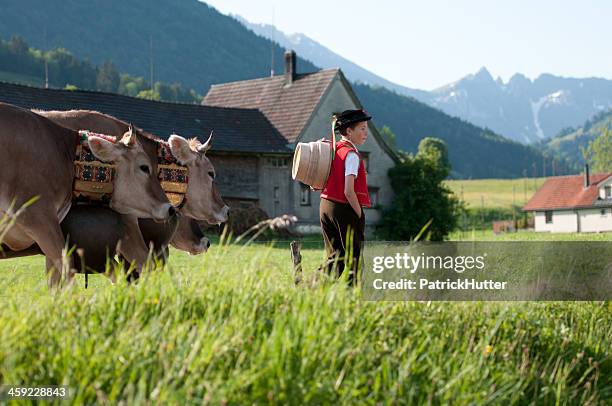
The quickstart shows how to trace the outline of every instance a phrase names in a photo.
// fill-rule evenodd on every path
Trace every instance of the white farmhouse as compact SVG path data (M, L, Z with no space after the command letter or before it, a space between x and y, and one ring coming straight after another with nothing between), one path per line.
M605 232L612 231L612 173L605 173L589 175L589 169L586 165L584 175L561 176L548 178L542 186L527 203L522 210L535 212L535 232Z

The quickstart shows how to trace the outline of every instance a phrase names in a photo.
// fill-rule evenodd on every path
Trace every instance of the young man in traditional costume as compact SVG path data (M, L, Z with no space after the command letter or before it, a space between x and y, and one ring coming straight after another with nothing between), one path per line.
M364 241L365 218L363 207L371 207L367 185L366 172L364 162L357 147L363 145L367 137L367 122L372 118L362 110L347 110L334 117L336 121L335 128L342 136L341 140L337 143L329 177L321 195L320 212L320 218L326 251L328 258L326 269L330 275L335 268L335 274L338 278L343 272L346 264L350 265L348 280L350 285L355 285L359 268L359 261Z

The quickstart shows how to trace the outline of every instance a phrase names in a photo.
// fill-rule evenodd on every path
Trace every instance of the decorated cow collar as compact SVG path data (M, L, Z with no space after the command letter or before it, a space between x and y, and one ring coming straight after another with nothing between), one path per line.
M158 178L163 189L169 201L175 206L179 208L183 207L186 202L186 197L189 179L187 167L180 164L172 154L170 146L168 142L159 141L157 150L158 162Z
M116 177L116 165L104 163L94 156L89 147L88 141L89 137L94 136L102 138L114 143L117 141L116 137L96 133L86 130L80 130L76 150L76 154L74 162L75 170L73 186L73 195L76 201L99 202L109 205L113 191L113 182ZM169 143L162 141L157 142L158 179L169 201L175 206L180 208L185 204L188 184L188 168L178 163L171 151Z
M111 164L104 163L94 156L89 147L88 141L89 137L94 136L116 143L116 137L91 132L87 130L80 130L78 140L76 147L76 153L74 163L75 168L73 186L73 198L78 201L98 201L109 205L113 191L113 182L116 176L116 166Z

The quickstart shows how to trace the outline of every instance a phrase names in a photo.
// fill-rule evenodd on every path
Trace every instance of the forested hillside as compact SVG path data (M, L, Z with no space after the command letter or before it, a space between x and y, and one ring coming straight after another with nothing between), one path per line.
M148 78L152 53L154 81L170 83L178 82L186 87L195 89L198 93L205 94L211 84L266 76L270 74L271 50L275 55L275 72L283 72L283 48L263 38L256 35L234 19L221 14L204 3L196 0L64 0L60 1L38 0L2 0L0 16L0 37L7 39L14 35L20 35L33 46L40 49L64 48L81 58L86 58L99 65L108 60L113 61L121 72ZM298 63L302 71L315 71L315 65L300 59Z
M93 0L89 1L3 0L0 18L0 37L6 40L15 35L22 36L34 49L27 50L27 44L13 44L26 58L17 62L22 64L0 74L0 79L41 86L44 78L44 64L39 50L47 51L50 84L60 88L68 84L81 88L118 92L129 95L163 100L192 102L207 92L211 84L269 76L273 51L275 74L283 74L283 48L255 34L237 21L196 0ZM366 109L374 114L377 127L389 126L396 134L398 147L407 151L414 151L419 141L426 136L435 136L447 141L454 177L475 178L491 177L506 178L534 174L532 168L537 168L536 175L547 164L538 150L512 142L489 131L447 115L416 100L387 90L363 85L353 85ZM301 73L318 70L312 63L299 58L296 69ZM164 82L154 86L153 92L149 93L150 70L153 66L153 82Z
M88 60L81 60L62 48L53 49L45 52L38 49L31 48L21 37L13 37L8 41L0 40L0 80L10 82L40 86L46 86L58 88L96 90L121 94L149 99L175 102L196 103L201 102L202 96L191 89L185 89L178 83L168 84L157 81L151 89L150 82L141 77L134 76L127 74L121 74L113 63L108 61L99 66L95 66Z
M612 130L612 110L598 113L578 128L567 128L562 131L556 136L543 142L539 146L546 155L560 159L565 159L571 166L574 171L580 171L584 165L584 161L581 150L582 148L586 148L589 142L601 134L605 128Z

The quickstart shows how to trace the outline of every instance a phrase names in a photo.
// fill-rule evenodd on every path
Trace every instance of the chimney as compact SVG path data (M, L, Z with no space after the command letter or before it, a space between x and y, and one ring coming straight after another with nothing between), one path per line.
M584 181L584 187L587 188L590 186L589 165L588 167L588 164L585 164Z
M285 69L284 73L285 79L285 85L291 85L295 79L296 71L296 53L292 50L286 50L284 54L285 64Z

